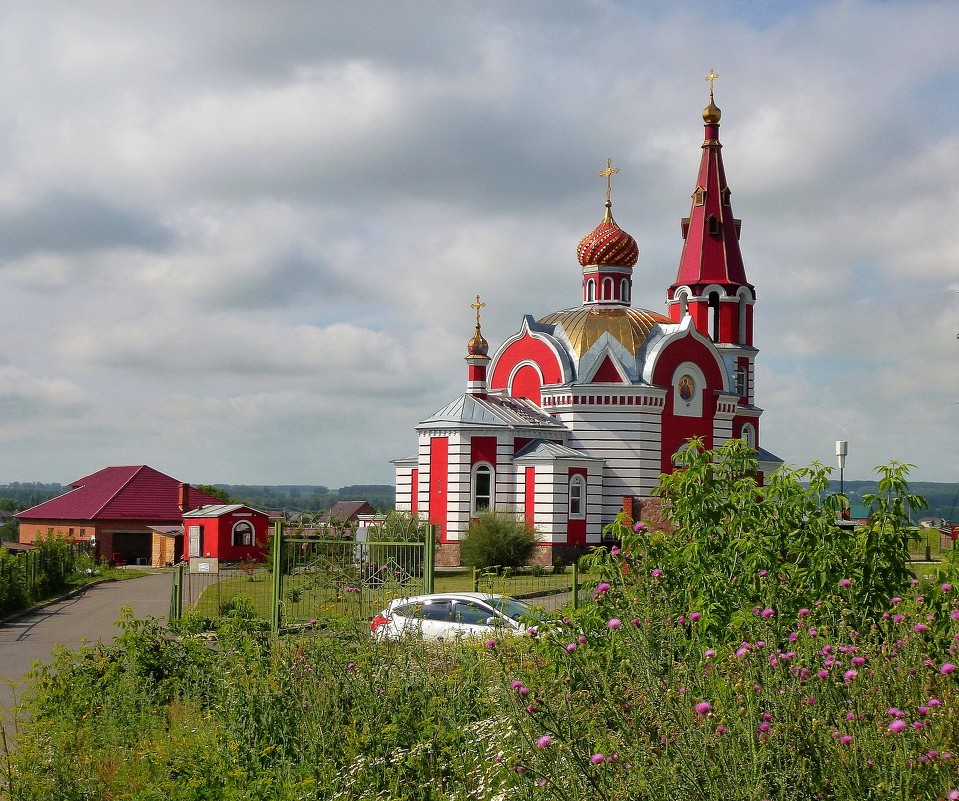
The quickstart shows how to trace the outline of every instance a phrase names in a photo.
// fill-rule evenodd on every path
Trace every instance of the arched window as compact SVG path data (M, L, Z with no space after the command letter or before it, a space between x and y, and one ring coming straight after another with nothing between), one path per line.
M679 293L678 297L680 305L680 318L685 317L688 313L688 294L684 291Z
M254 543L254 530L252 524L248 521L243 520L234 524L232 531L232 546L252 546Z
M737 369L736 374L736 392L739 397L744 399L748 397L748 367L744 365L740 365Z
M747 344L747 312L748 306L745 292L739 293L738 310L738 340L739 344Z
M742 426L740 438L745 441L746 444L749 448L756 449L756 434L755 429L751 424L747 423Z
M592 278L586 281L586 301L591 302L595 301L595 283Z
M630 303L629 288L629 282L627 278L622 278L620 284L620 300L625 303Z
M569 518L574 519L584 519L586 515L586 481L582 475L577 474L571 477L569 483Z
M719 341L720 329L720 298L719 293L714 291L709 293L708 298L709 313L708 322L709 329L708 334L709 338L715 342Z
M613 297L613 279L606 277L602 283L602 300L611 300Z
M494 473L492 467L486 463L480 463L473 467L472 476L471 509L474 514L491 510L494 505Z

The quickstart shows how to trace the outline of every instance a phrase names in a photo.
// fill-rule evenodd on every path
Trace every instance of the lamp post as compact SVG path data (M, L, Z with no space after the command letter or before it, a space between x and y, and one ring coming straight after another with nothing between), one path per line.
M848 441L836 441L836 453L838 460L840 475L840 494L844 496L844 471L845 461L848 451ZM845 518L846 514L844 509L843 517Z
M96 551L97 543L95 534L91 534L90 540L89 541L92 552L94 564L95 566L97 562L97 549Z

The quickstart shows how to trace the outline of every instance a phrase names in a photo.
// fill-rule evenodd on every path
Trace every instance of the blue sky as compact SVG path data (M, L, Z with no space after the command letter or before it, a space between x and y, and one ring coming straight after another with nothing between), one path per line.
M610 156L621 169L613 185L614 216L640 243L633 304L660 312L680 255L679 219L687 214L700 155L706 72L715 67L723 152L749 278L756 286L757 400L764 409L762 444L792 464L834 463L834 440L849 440L846 478L869 478L874 466L895 459L916 464L914 479L959 481L959 251L955 231L959 199L954 32L959 29L959 3L858 1L720 3L366 3L304 3L0 4L0 480L68 481L108 465L144 463L191 482L344 484L393 481L389 460L415 453L414 425L464 390L475 294L483 295L483 332L494 348L518 329L523 314L538 316L579 303L575 243L601 219L605 185L596 173Z

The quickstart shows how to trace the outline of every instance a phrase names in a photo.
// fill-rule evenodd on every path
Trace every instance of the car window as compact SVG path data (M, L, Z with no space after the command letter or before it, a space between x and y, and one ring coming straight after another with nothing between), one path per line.
M425 620L442 621L448 621L452 620L452 603L449 601L432 601L430 602L425 602L417 616Z
M535 616L536 614L534 609L525 603L508 598L500 598L493 601L493 605L501 612L512 619L519 621L521 617Z
M464 624L481 625L486 625L489 618L495 616L491 610L475 602L467 601L458 601L455 605L455 618L456 622Z

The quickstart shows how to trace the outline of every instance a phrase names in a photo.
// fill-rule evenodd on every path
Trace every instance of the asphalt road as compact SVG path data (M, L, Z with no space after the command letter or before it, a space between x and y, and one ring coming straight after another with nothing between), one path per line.
M35 661L49 662L56 644L76 649L89 642L110 642L121 633L116 624L123 606L130 606L137 618L157 617L165 622L169 608L173 574L168 571L153 573L144 577L117 582L108 582L89 587L79 594L32 611L25 615L0 625L0 720L9 733L13 710L22 689L21 683Z

